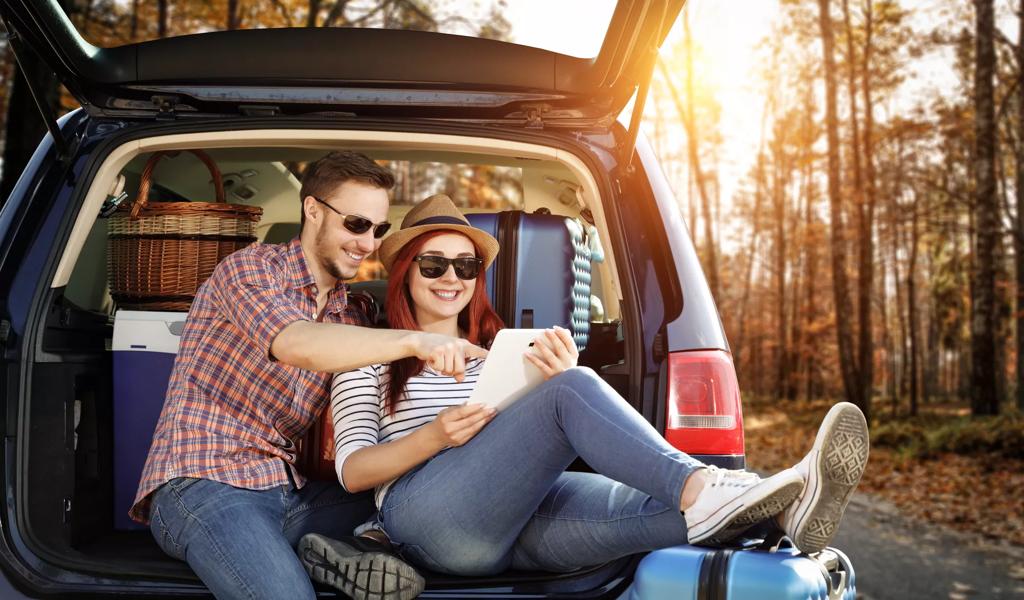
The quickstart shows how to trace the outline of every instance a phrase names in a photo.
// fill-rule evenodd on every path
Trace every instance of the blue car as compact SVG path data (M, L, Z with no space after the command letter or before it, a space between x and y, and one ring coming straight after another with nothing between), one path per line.
M570 326L581 348L581 363L595 369L675 446L719 467L745 467L740 393L727 339L678 205L651 146L637 131L656 54L685 0L622 0L615 6L597 56L582 58L490 39L421 31L380 29L302 28L210 32L100 49L84 40L55 0L0 0L0 12L18 57L34 55L48 64L82 107L58 119L47 109L9 118L44 119L49 129L0 211L0 413L4 430L0 475L6 500L0 520L0 597L202 597L208 592L186 564L164 555L147 530L126 517L160 406L184 311L178 307L139 311L118 290L117 272L129 279L169 268L166 263L116 258L114 216L136 201L145 181L149 202L213 200L211 171L186 150L203 150L217 167L227 201L263 209L252 236L259 241L284 241L298 230L298 168L334 148L356 149L390 165L399 177L390 221L398 222L415 200L446 188L481 227L557 219L568 235L526 231L503 242L510 261L493 275L489 292L505 322L519 327ZM433 598L629 597L642 555L567 574L512 572L484 579L429 575L426 595ZM378 295L383 272L369 267L354 287ZM634 118L617 120L632 98ZM163 159L156 170L145 168L160 152ZM545 284L528 289L527 279Z

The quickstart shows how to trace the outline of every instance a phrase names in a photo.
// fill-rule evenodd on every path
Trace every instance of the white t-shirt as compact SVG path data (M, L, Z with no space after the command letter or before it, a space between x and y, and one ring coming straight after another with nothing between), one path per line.
M433 420L442 409L462 404L468 400L478 379L484 363L483 359L468 359L466 365L465 379L460 383L450 376L441 374L427 367L419 374L410 378L392 413L386 414L384 404L390 365L385 364L373 365L335 375L332 382L331 401L336 454L335 465L338 478L344 487L342 475L344 462L351 453L361 448L389 442L402 437ZM374 498L379 508L394 479L377 487Z

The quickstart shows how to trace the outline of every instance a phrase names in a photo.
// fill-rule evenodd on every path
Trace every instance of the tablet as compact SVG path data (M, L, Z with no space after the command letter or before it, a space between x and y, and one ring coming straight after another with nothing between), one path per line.
M506 408L535 387L544 380L543 373L525 357L526 352L532 352L533 340L543 333L544 329L502 329L497 334L492 344L476 385L467 403L479 403L496 408L500 411Z

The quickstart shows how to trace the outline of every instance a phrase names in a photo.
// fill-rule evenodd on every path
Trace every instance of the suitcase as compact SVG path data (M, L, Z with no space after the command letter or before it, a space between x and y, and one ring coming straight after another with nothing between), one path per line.
M473 213L465 215L469 222L475 227L483 230L498 240L498 229L499 213ZM486 291L493 307L495 303L495 269L498 260L487 269L486 276ZM502 258L503 250L498 253L498 259Z
M579 349L586 347L590 325L591 283L591 248L586 229L577 221L567 217L550 214L545 208L532 213L517 211L469 215L470 223L496 236L501 249L488 274L488 288L495 310L509 328L545 328L557 325L570 329Z
M856 600L855 571L845 554L834 548L827 548L813 556L799 553L787 540L770 547L716 549L686 545L663 549L650 553L640 562L631 585L621 598L631 600L842 600Z

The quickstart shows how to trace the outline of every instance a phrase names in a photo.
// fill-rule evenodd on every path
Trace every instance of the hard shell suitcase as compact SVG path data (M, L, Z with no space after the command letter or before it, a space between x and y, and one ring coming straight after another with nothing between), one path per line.
M496 311L509 328L545 328L558 325L570 330L579 348L586 347L590 323L591 285L591 247L584 227L574 219L541 210L536 212L508 211L497 214L496 224L483 215L471 215L471 223L496 235L501 250L492 268L494 284L492 300Z
M471 213L466 215L469 222L475 227L483 230L498 240L498 229L499 213ZM495 300L495 266L493 263L488 269L486 275L486 282L487 294L493 307ZM500 250L498 258L502 258Z
M801 553L790 545L768 549L720 549L683 545L652 552L640 562L631 585L623 596L623 600L855 600L856 594L854 569L846 555L837 549L830 547L812 556Z

